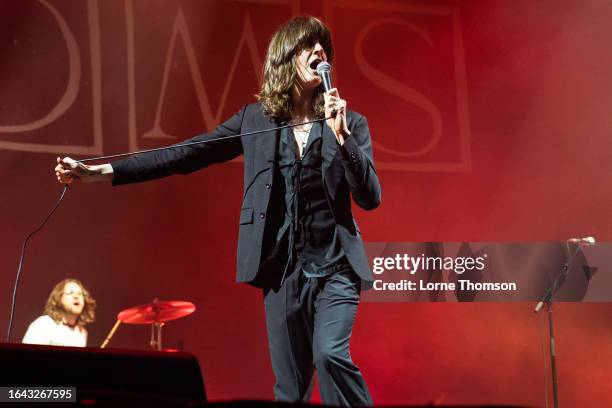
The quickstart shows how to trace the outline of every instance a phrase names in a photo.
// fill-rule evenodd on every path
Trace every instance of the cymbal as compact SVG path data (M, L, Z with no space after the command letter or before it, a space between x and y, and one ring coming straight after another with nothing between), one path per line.
M126 309L122 311L117 315L117 319L124 323L133 324L149 324L165 322L177 319L188 315L194 312L196 307L193 303L184 301L154 301L154 302Z

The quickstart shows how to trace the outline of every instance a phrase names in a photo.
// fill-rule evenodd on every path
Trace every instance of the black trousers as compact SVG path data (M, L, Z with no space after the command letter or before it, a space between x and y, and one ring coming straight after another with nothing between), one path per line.
M267 329L272 366L276 379L274 390L276 401L308 401L311 395L314 369L316 368L322 400L325 405L346 406L372 405L372 401L366 384L357 366L352 362L349 350L349 344L356 311L359 302L361 281L349 266L324 278L306 278L300 269L296 269L288 276L280 287L264 289L264 297Z

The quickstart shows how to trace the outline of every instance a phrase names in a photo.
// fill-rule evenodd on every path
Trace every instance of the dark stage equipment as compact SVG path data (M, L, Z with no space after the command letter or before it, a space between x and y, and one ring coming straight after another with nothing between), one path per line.
M199 363L194 355L182 352L165 352L112 349L77 348L0 343L0 387L16 386L23 387L76 387L77 403L48 403L54 406L110 406L116 404L131 406L201 406L207 401ZM36 403L36 406L42 406L46 403Z

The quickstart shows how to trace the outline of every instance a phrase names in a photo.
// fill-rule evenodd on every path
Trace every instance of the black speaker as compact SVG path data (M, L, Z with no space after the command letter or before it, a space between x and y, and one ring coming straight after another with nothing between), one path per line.
M165 352L111 349L79 348L0 343L0 387L75 387L77 404L66 402L65 406L110 406L119 403L131 406L202 406L206 401L205 389L198 361L194 355L182 352Z

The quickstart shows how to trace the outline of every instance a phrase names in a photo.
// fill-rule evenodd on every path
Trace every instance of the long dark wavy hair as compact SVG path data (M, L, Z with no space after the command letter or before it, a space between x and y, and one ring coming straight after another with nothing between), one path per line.
M308 16L301 16L293 18L281 26L274 34L269 44L263 68L263 77L260 92L256 96L263 106L265 114L281 121L287 121L291 119L292 107L291 94L290 90L296 78L296 56L301 50L314 46L318 41L324 49L329 63L332 64L334 52L330 30L322 21L314 17ZM324 117L324 92L323 87L318 87L313 97L312 110L316 117Z
M76 283L80 288L83 294L84 300L84 307L82 312L79 316L76 323L81 326L94 322L95 318L95 314L96 302L89 292L79 280L70 278L62 281L55 285L49 296L44 310L44 314L49 315L54 320L59 323L61 322L66 313L62 305L62 297L64 293L64 289L67 283L72 282Z

